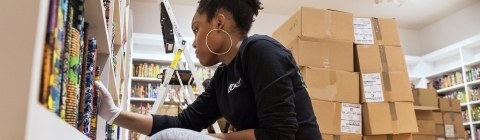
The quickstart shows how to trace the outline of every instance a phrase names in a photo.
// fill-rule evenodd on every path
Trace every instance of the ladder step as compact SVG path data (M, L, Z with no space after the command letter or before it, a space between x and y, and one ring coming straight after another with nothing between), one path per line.
M174 75L172 75L172 77L169 82L169 85L180 85L180 83L179 79L181 79L181 81L183 84L184 85L194 85L194 79L191 70L176 70L174 71ZM166 76L165 74L167 74L166 69L164 69L162 74L161 76L161 80L164 81ZM177 73L177 71L180 76L180 78L178 78L176 74Z

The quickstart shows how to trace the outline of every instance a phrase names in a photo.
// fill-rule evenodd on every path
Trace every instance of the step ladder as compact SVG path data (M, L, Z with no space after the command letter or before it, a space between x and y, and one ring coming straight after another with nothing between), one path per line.
M164 69L163 74L157 77L162 79L162 84L156 100L153 105L152 110L149 114L158 114L167 96L166 92L170 87L172 85L179 85L183 88L187 85L188 91L184 89L184 99L180 99L180 108L185 109L187 105L192 103L196 99L191 85L195 85L200 93L204 92L199 75L186 46L186 41L184 40L179 28L177 21L174 15L170 4L168 0L159 0L158 3L160 7L161 15L160 22L162 27L162 31L165 50L166 53L174 53L175 55L173 60L171 64L168 68ZM217 121L213 125L216 134L222 133ZM186 70L181 60L182 53L185 58L187 66L191 70ZM147 135L141 135L139 139L142 140L147 140ZM179 41L175 44L175 38ZM186 105L183 104L186 98Z

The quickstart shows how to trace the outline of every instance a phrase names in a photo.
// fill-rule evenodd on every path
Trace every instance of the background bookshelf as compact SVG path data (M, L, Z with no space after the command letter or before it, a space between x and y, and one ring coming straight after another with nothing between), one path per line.
M157 52L157 54L151 54L149 55L136 52L136 45L134 45L131 59L126 63L129 63L129 81L126 95L128 95L126 103L128 106L124 110L140 114L148 114L151 110L153 104L158 97L158 93L160 90L160 86L162 83L161 76L165 68L169 67L173 59L173 55L165 54L161 52ZM189 94L188 88L179 86L168 86L167 95L164 105L161 108L160 114L166 114L176 116L181 111L181 107L184 108L187 106L180 106L184 104L184 94ZM216 66L212 67L203 67L197 62L195 65L202 81L213 76ZM126 136L128 140L134 140L138 139L140 135L136 132L125 130L128 136ZM187 71L188 68L184 59L181 60ZM163 43L161 43L153 47L158 48L162 48ZM194 87L194 93L199 91Z
M420 57L412 56L406 56L410 79L411 83L417 88L431 88L436 89L439 96L445 98L451 98L461 100L462 113L464 121L464 125L469 134L472 139L476 139L478 131L480 132L480 92L478 87L480 87L480 34L472 37Z

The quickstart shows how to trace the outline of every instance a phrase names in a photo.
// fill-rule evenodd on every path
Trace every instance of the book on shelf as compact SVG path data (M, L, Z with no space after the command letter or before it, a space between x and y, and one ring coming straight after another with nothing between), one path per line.
M466 71L466 80L467 82L471 82L475 81L480 80L480 66L476 66L478 67L474 67Z
M464 91L460 90L456 91L455 91L445 94L444 93L444 98L453 99L461 100L459 101L462 103L467 103L466 95L467 95Z
M152 63L139 63L135 64L134 62L132 69L133 73L133 77L141 77L154 78L158 78L158 76L162 74L164 69L168 68L168 65L164 65Z
M463 75L461 70L447 75L442 75L442 77L440 78L427 83L427 87L430 88L437 89L437 90L446 88L454 86L463 84Z

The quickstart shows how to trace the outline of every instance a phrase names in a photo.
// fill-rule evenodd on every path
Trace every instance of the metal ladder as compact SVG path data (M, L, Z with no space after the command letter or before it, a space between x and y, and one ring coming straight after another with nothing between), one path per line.
M166 12L171 23L171 29L166 29L163 27L162 31L164 35L165 49L168 54L172 50L175 55L170 67L164 70L164 74L162 84L156 100L153 105L152 110L149 114L156 114L160 112L160 109L164 102L167 96L166 92L170 87L172 78L178 79L178 83L175 83L175 85L179 85L183 88L187 85L189 91L184 90L188 94L184 94L185 99L187 100L187 104L191 104L196 99L191 85L196 84L197 89L201 93L205 91L201 83L201 81L196 68L188 51L186 48L186 41L184 40L179 28L177 21L173 13L173 11L168 0L159 0L158 4L159 4L161 12ZM191 74L188 81L182 80L180 73L185 70L185 66L181 63L181 59L182 53L185 58L188 66L190 70ZM166 35L168 33L173 33L173 35L177 40L178 45L173 41L167 44ZM222 133L219 126L217 122L216 121L213 125L216 134ZM147 136L142 134L139 139L142 140L146 140ZM180 108L185 109L182 106L183 99L179 99L180 101ZM168 19L161 17L161 20L165 20L168 21ZM164 24L170 24L168 23L161 23Z

